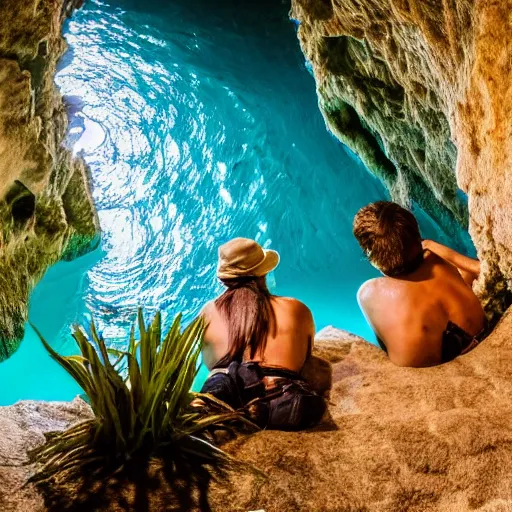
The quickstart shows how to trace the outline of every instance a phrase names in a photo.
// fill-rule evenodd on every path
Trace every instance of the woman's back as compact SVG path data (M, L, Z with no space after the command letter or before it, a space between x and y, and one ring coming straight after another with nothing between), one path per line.
M270 301L275 319L275 325L269 330L263 350L257 350L254 357L250 358L250 351L246 349L243 358L244 362L251 360L259 363L263 366L284 368L296 372L300 372L311 349L315 330L313 319L310 310L297 299L271 296ZM203 354L203 359L207 367L211 369L229 353L229 325L225 315L219 309L215 301L207 304L203 310L203 316L207 324Z
M300 373L310 352L315 330L311 313L307 307L298 300L272 296L266 286L266 275L279 264L278 252L262 248L254 239L236 238L220 247L217 276L226 288L222 294L203 308L202 315L206 322L203 352L203 361L211 371L201 390L204 398L198 400L204 404L210 395L236 409L243 409L252 421L263 428L274 428L288 430L300 430L314 425L320 421L326 409L325 400L315 392Z

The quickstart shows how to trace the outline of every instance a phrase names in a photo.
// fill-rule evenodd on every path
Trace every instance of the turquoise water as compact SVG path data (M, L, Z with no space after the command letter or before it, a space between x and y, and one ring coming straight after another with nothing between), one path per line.
M70 145L84 156L91 168L96 203L102 229L102 248L71 263L59 263L50 269L31 297L30 319L60 353L71 353L77 350L69 334L72 322L89 322L92 313L112 345L121 346L139 303L150 313L160 308L168 318L180 310L189 319L221 289L215 280L216 247L233 236L248 236L281 252L281 264L271 278L274 293L298 297L311 307L318 329L331 324L373 340L354 297L361 282L376 274L363 257L351 233L352 216L363 204L386 197L383 187L343 146L327 133L316 103L314 81L307 71L286 6L274 1L238 2L170 2L164 7L157 1L133 2L118 0L107 3L89 0L67 25L66 34L70 49L63 60L56 81L70 105ZM70 400L80 391L44 351L30 327L18 352L0 366L0 406L22 399ZM426 234L436 231L425 221Z

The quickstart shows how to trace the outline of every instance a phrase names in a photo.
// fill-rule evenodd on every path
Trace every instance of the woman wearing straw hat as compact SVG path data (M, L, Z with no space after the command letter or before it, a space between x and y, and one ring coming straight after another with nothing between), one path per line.
M236 408L245 407L252 419L262 427L281 429L300 429L312 426L320 420L325 410L325 401L311 389L300 373L311 352L315 329L311 311L297 299L272 296L266 285L266 275L279 265L279 256L276 251L264 250L255 240L236 238L220 247L217 275L226 288L222 294L203 308L202 314L207 324L203 354L203 360L211 372L201 391L210 394Z

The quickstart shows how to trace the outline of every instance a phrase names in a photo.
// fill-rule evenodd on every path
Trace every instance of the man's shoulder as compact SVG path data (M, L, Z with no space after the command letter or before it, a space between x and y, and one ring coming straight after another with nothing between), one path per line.
M357 295L357 299L360 305L368 304L378 302L382 300L387 304L391 302L402 302L414 292L415 283L411 283L404 280L400 280L385 276L367 280L359 289Z
M379 277L368 280L361 285L357 293L357 298L360 303L370 300L374 297L379 294L382 289L386 287L388 278L384 277Z

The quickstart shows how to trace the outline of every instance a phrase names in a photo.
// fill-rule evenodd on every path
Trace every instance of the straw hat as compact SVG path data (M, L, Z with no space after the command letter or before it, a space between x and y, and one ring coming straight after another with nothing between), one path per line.
M245 238L234 238L219 248L219 259L217 272L217 276L221 279L231 279L241 277L247 277L251 276L258 277L264 276L276 268L279 263L280 258L278 252L271 250L264 250L258 243L253 240Z

